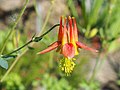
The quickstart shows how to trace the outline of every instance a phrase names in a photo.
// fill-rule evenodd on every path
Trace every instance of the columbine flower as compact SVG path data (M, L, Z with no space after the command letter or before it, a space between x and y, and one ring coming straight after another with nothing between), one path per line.
M79 53L78 48L82 48L90 51L97 52L98 52L98 51L87 46L80 42L78 42L78 33L76 23L76 21L74 17L71 18L70 15L68 18L64 17L60 17L60 25L58 35L58 41L57 41L52 44L46 49L38 53L39 54L43 54L48 52L52 50L57 48L57 52L58 51L65 57L61 60L60 61L60 66L61 70L65 72L68 76L73 70L75 65L74 60L76 59L72 58ZM63 23L62 19L64 19L64 25L61 23Z

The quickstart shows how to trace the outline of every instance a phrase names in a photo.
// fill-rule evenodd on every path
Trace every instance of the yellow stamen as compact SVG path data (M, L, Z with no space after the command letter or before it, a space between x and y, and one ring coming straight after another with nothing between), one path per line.
M59 66L61 70L65 72L67 76L71 74L75 66L75 63L72 61L75 60L74 58L70 59L66 58L64 58L60 60L60 65Z

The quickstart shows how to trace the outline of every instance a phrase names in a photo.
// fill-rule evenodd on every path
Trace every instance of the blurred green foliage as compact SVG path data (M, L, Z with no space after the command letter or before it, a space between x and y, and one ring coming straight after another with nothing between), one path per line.
M87 81L83 80L80 84L81 89L86 90L101 90L100 87L100 86L99 82L95 81L93 81L89 83Z
M114 46L118 43L120 42L116 41L119 38L120 34L120 28L119 30L120 22L120 17L119 19L120 13L120 1L118 0L91 0L89 1L90 5L90 6L85 2L88 0L80 0L82 15L77 14L76 16L76 12L77 10L71 8L75 8L74 1L70 0L68 0L68 4L70 8L72 15L76 17L77 19L78 24L78 28L81 32L82 33L84 34L86 38L90 39L94 37L95 36L99 36L100 39L102 44L102 49L107 50L109 52L113 52L115 50L119 48L119 46ZM98 31L93 31L93 29L95 29ZM92 37L91 34L94 34Z
M16 73L11 73L10 75L9 73L9 77L8 75L5 80L0 86L1 89L4 90L2 89L9 90L25 90L25 88L22 82L22 80L20 76Z
M30 49L23 57L21 57L19 61L13 70L8 76L0 87L7 90L27 90L27 88L32 87L40 86L46 89L47 90L80 90L78 89L85 90L100 90L100 86L99 82L95 81L89 83L86 79L90 70L89 61L92 57L92 55L86 52L85 52L80 51L81 55L75 57L78 59L76 60L77 66L76 64L75 70L71 76L67 77L61 72L59 71L58 62L60 58L62 58L63 57L54 51L47 53L43 55L36 55L36 53L44 49L45 48L57 39L57 32L53 31L47 35L39 42L34 46L34 49ZM100 41L98 44L100 44L102 50L108 52L112 52L120 48L119 42L120 36L120 27L119 29L120 23L120 17L119 19L120 13L120 0L90 0L90 7L87 6L85 2L89 0L68 0L66 2L70 10L71 15L75 17L77 21L77 25L81 35L85 38L84 40L90 41L94 39L92 38L99 37ZM15 32L13 33L14 37L10 37L10 38L8 42L4 51L4 53L7 53L24 44L27 40L28 39L26 33L22 32L19 32L17 36ZM4 40L9 29L5 30L0 30L0 49L4 41ZM6 71L6 70L0 68L0 77L2 77ZM14 59L8 61L9 66L10 66ZM17 42L16 42L14 38L18 38L19 35L19 38ZM20 51L15 54L20 54L23 50ZM77 7L77 1L81 4L78 4L79 7ZM46 31L49 27L49 26L45 28ZM1 67L4 64L0 63ZM19 41L18 45L15 44ZM76 8L80 8L81 12L80 10ZM39 78L41 79L36 79Z
M58 78L54 76L50 76L50 75L46 73L46 75L45 73L42 79L43 80L33 81L32 85L35 87L35 86L40 85L40 82L42 86L47 90L76 90L74 88L69 85L68 81L64 78L58 79Z

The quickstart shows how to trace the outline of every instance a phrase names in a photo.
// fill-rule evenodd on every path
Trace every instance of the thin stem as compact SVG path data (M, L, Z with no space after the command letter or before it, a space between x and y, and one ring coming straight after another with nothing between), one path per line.
M18 56L17 57L14 61L10 67L1 79L0 82L3 82L6 77L11 71L16 64L20 59L29 49L27 48ZM50 12L52 8L49 9L49 14L47 14L46 18L47 17L45 21L43 25L45 27L43 28L42 29L43 31L46 26L48 21L48 20L49 16L50 18L50 13L52 12ZM31 45L31 48L35 43L34 41ZM51 7L53 7L54 3L52 3ZM39 35L41 34L40 32Z
M54 52L50 53L49 58L49 66L51 70L53 67L53 53Z
M95 76L98 69L99 62L100 58L100 54L99 53L97 60L96 58L96 62L93 70L92 75L90 78L89 83L91 83Z
M53 6L55 2L55 0L53 0L52 3L52 5L47 13L47 15L45 21L41 30L41 33L39 33L38 37L44 30L46 26L48 21L51 14L51 12L53 8Z
M13 31L17 25L24 12L29 1L30 0L26 0L26 1L23 8L22 9L19 15L13 25L13 26L10 31L5 40L1 50L0 54L2 54L4 50L8 40L11 35Z
M68 5L74 17L75 15L76 19L79 19L78 13L75 7L74 1L72 0L68 0Z
M33 42L37 42L41 40L42 38L56 27L60 25L61 24L56 24L47 31L40 36L38 37L33 38L25 44L17 49L7 54L2 56L3 58L16 52L20 50L29 44Z
M89 25L87 25L87 28L85 33L85 37L88 38L89 36L91 26Z
M52 27L50 29L40 36L41 37L42 37L51 31L52 31L53 27L54 29L55 27L60 25L61 24L57 24Z
M21 54L20 54L12 64L5 74L1 79L0 82L4 82L3 81L13 68L16 64L21 56L22 56L29 50L27 49Z
M12 69L18 61L21 56L25 54L28 50L27 48L22 54L18 56L14 62L12 64L8 70L5 74L0 81L1 82L2 82ZM31 43L32 42L34 41L32 40L31 40L19 48L8 54L6 54L9 55L18 51L25 47L27 45ZM38 38L41 38L51 31L52 30L54 29L52 28L56 28L54 27L59 26L59 24L57 24L55 25L43 34ZM5 55L5 56L6 56L6 55Z
M29 41L25 44L17 49L7 54L2 56L3 58L16 52L20 50L32 42L32 40Z

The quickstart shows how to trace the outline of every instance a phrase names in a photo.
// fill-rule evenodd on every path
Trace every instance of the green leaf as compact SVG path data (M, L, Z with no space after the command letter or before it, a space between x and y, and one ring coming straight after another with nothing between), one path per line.
M79 18L78 13L74 4L74 1L72 0L68 0L68 5L71 11L72 15L78 19Z
M0 66L5 69L8 69L8 63L5 59L1 58L0 59Z
M104 1L105 0L93 0L93 4L91 8L89 19L88 24L91 26L97 22L97 20L99 17L100 8L101 8Z
M30 46L28 46L28 49L33 50L34 50L34 48Z
M81 6L82 10L81 8L82 14L86 25L88 21L88 19L87 14L88 16L86 9L85 3L86 1L85 0L81 0Z
M6 55L1 57L6 59L4 60L10 60L8 59L16 58L18 56L16 55Z

